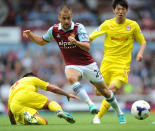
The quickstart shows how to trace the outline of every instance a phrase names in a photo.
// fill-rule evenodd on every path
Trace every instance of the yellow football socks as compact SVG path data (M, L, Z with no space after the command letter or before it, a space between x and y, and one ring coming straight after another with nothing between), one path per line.
M48 106L49 110L55 112L58 110L62 110L61 106L56 102L55 101L51 101Z
M95 117L99 117L100 118L107 112L111 105L104 99L102 102L100 109L100 111L98 113Z
M49 110L55 112L58 110L62 110L61 106L56 102L55 101L51 101L48 106ZM35 115L36 119L38 120L37 124L40 125L47 125L46 120L40 116Z

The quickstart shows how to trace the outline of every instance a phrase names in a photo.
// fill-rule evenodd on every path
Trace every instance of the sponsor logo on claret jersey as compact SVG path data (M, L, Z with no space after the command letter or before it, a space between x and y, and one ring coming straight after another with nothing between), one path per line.
M62 40L59 42L58 43L61 49L62 48L67 49L72 48L76 48L76 45L75 45L70 42L65 42Z

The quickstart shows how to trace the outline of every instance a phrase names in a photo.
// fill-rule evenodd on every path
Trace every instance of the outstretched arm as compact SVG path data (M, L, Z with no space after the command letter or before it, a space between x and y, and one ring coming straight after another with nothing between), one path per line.
M137 55L136 60L138 62L144 61L143 60L143 54L146 47L146 43L142 43L144 44L141 44L140 49Z
M29 39L37 44L42 46L43 45L47 44L48 43L44 40L43 39L41 36L35 34L29 30L25 30L24 32L23 30L23 36Z
M16 122L13 115L11 111L9 109L8 114L9 118L12 125L16 125Z
M48 85L47 90L47 91L54 92L54 93L66 96L68 99L68 101L71 97L72 98L79 100L80 99L76 96L72 94L66 92L60 88L54 85Z

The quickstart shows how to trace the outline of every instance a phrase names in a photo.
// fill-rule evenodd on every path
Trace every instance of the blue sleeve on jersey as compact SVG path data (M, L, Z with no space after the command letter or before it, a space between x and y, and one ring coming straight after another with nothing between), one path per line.
M48 42L50 42L53 38L52 32L53 28L52 26L50 29L49 27L49 30L43 35L43 39Z
M89 38L85 28L81 23L78 27L78 37L80 41L89 41Z

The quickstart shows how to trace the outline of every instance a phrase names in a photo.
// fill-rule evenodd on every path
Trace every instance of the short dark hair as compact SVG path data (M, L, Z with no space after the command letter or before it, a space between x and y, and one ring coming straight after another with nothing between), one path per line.
M37 77L37 75L32 72L30 72L25 74L24 73L23 77L33 76Z
M59 12L60 13L62 11L68 11L72 13L72 9L67 5L65 4L61 6Z
M124 8L128 9L128 1L126 0L113 0L112 6L114 10L118 4L119 5L120 5Z

